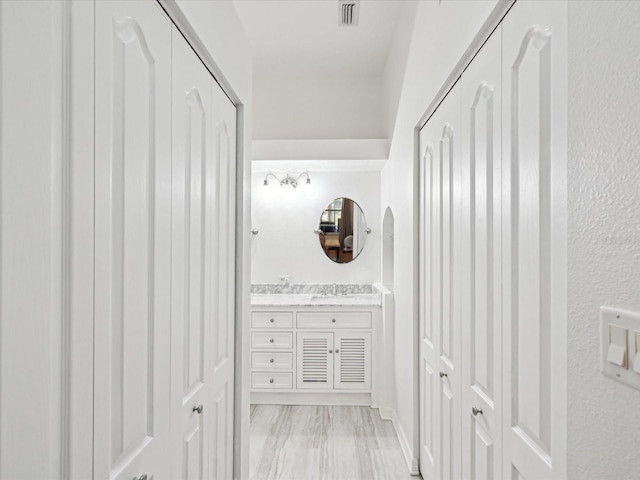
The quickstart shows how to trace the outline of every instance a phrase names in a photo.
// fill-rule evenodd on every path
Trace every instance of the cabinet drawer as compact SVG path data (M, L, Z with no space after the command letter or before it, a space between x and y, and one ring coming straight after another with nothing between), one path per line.
M293 312L252 312L252 328L268 329L269 328L293 328Z
M257 349L291 349L293 346L293 334L290 332L279 332L276 331L272 332L252 332L252 336L251 347Z
M297 315L297 327L301 329L322 328L320 329L333 328L371 328L371 312L299 312Z
M251 366L253 369L276 370L285 370L293 368L293 353L287 352L252 352L252 357Z
M275 389L291 389L293 386L293 374L290 372L280 372L276 373L262 372L252 372L252 388Z

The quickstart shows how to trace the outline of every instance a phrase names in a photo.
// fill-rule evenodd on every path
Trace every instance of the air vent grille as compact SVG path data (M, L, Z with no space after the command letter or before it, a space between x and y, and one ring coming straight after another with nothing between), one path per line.
M354 26L358 24L359 10L359 0L339 0L339 26Z

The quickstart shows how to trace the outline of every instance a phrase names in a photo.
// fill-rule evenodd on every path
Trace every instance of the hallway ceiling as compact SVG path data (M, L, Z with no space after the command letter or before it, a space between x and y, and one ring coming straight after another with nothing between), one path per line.
M338 0L232 0L254 51L254 75L273 77L291 76L308 77L376 77L382 75L393 32L402 0L361 0L359 24L355 26L338 26Z

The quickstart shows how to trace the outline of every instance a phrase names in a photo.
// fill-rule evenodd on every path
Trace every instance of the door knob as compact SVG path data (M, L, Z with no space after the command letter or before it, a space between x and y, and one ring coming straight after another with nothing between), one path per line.
M134 477L133 480L147 480L148 478L147 474L145 473L137 477Z
M200 405L194 406L192 410L193 411L199 413L197 414L201 414L203 410L203 406L201 403Z
M448 377L448 374L442 371L439 374L440 378L447 377Z
M476 416L479 414L483 414L483 410L478 408L474 406L473 408L472 406L472 413L475 417Z

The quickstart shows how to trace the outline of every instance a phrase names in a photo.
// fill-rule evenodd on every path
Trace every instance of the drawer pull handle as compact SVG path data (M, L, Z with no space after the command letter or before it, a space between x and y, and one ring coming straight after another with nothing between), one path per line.
M270 339L269 340L270 343L274 343L274 339L272 338Z
M274 323L275 319L273 318L272 317L269 321L271 322L269 323Z
M270 384L273 384L274 383L274 379L272 377L269 381Z
M196 413L201 414L203 410L203 406L201 403L200 405L194 406L192 410L194 412L198 412Z
M472 409L472 412L474 416L477 416L479 414L483 414L483 410L478 408L474 406Z
M272 357L269 361L270 363L274 363L274 359Z
M332 348L331 350L330 348L328 351L329 354L332 354L333 352Z
M332 320L332 323L336 323L336 319L334 317Z

